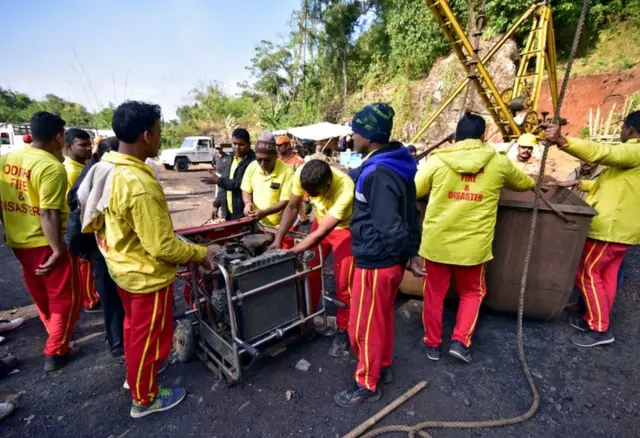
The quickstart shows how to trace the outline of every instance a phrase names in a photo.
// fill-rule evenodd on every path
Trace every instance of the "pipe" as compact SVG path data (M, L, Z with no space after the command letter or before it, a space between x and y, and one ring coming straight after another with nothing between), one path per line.
M416 161L417 162L428 155L430 153L445 143L453 141L455 137L455 133L451 133L446 137L433 146L431 146L424 151L418 155L417 155L415 159Z
M296 279L305 276L311 272L313 272L322 269L322 265L311 268L306 271L302 271L280 279L262 286L256 288L244 293L236 292L236 296L231 298L232 301L241 301L246 298L253 295L276 286Z

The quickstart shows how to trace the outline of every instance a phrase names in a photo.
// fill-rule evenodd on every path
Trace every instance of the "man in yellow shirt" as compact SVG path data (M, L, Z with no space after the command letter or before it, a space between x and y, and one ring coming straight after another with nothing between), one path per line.
M186 395L184 388L167 388L158 386L156 378L162 363L168 358L173 338L173 321L172 317L173 285L178 265L194 262L204 262L208 254L207 248L181 241L175 234L165 195L151 168L144 161L157 156L161 139L161 108L156 105L130 101L122 104L114 112L112 127L120 142L118 152L108 152L88 173L78 191L78 197L82 207L83 232L97 231L98 246L105 258L110 273L118 288L125 311L124 333L127 376L126 384L130 387L133 400L130 416L135 418L170 409L180 403ZM98 203L93 212L91 199L106 199L106 205Z
M439 361L442 338L443 305L453 274L460 299L449 355L467 363L471 361L470 347L472 335L475 330L481 303L486 294L485 264L493 258L491 249L494 237L499 197L503 187L518 191L526 191L535 187L535 181L518 169L503 154L498 154L493 147L483 142L486 124L482 117L468 113L460 121L456 129L456 144L451 148L436 151L431 154L424 167L420 168L416 176L417 199L430 195L423 224L420 254L424 259L426 275L424 279L424 301L423 322L425 329L423 341L426 347L428 359Z
M617 277L621 263L630 245L640 244L640 222L638 218L638 207L640 203L640 110L628 115L623 124L620 136L623 145L611 145L594 143L587 140L563 137L558 126L549 127L545 135L550 143L555 144L563 151L581 160L607 166L595 181L580 180L578 187L589 192L589 201L598 213L591 221L586 242L578 269L576 283L586 303L587 310L583 319L570 319L570 325L584 333L571 339L574 344L581 347L590 347L614 343L615 339L610 330L610 313L614 302L617 289Z
M290 199L292 180L294 172L293 167L278 159L275 140L270 131L264 131L257 140L255 147L256 159L248 167L244 174L241 186L243 194L245 216L258 220L264 226L278 228L282 217L282 212Z
M83 169L92 155L92 144L90 135L82 129L72 128L66 131L65 138L66 145L65 148L66 156L63 164L67 173L67 178L68 184L67 191L71 188L80 175Z
M311 204L315 207L315 217L310 233L292 248L293 253L299 254L309 249L316 249L320 244L324 258L329 251L333 251L334 263L334 273L336 280L336 296L347 308L337 307L337 333L329 352L332 357L341 357L343 352L348 348L349 341L347 332L349 319L350 287L354 270L353 258L351 252L351 236L349 230L354 193L354 183L347 174L330 166L327 162L314 159L297 168L293 178L291 197L284 211L274 242L270 248L274 249L282 246L287 232L293 224L300 211L303 197L306 191L309 195ZM320 297L321 273L317 271L311 274L312 302L316 303ZM319 265L319 257L317 253L309 266Z
M65 138L66 145L65 148L66 155L63 164L67 173L67 194L77 180L92 154L92 144L90 135L83 129L72 128L66 131ZM86 260L76 257L79 269L80 281L82 296L85 309L89 313L100 312L101 308L98 294L94 286L92 270L91 264Z
M65 247L63 236L69 211L66 201L67 176L64 167L57 158L64 146L64 120L57 116L46 112L36 112L30 122L33 139L32 147L22 149L0 157L0 194L6 243L14 252L22 267L26 285L34 301L41 320L45 326L48 336L44 350L45 360L44 371L55 371L67 363L69 355L69 344L81 307L81 300L75 263Z
M241 187L244 174L250 163L255 160L255 153L251 148L251 144L249 132L245 129L241 128L236 128L232 134L232 144L234 156L230 164L223 172L220 176L213 172L207 177L200 178L202 182L209 185L217 185L220 189L213 204L212 218L217 216L218 209L226 205L226 221L242 219L244 212L244 205Z

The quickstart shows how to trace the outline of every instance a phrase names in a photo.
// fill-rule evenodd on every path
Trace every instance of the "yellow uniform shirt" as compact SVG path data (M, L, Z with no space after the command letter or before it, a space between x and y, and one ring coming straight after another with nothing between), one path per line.
M568 138L568 145L561 150L581 160L603 165L609 167L603 170L596 181L581 181L579 188L589 192L588 201L598 213L591 221L588 233L588 238L609 242L633 245L640 244L640 221L638 217L640 209L640 140L635 139L623 144L613 145L600 144L577 138Z
M242 158L240 157L236 157L234 156L231 162L230 169L229 178L232 179L239 164L242 160ZM227 190L227 209L229 213L234 213L233 210L232 192L231 190Z
M0 168L2 172L0 179L0 196L2 208L2 213L7 245L13 248L31 248L48 246L48 241L42 230L40 219L40 209L59 210L61 213L62 233L65 230L69 212L66 200L67 177L64 167L56 157L48 152L37 148L25 148L0 157Z
M310 201L315 209L315 218L319 224L327 213L340 221L336 228L341 229L349 229L352 212L355 187L353 182L349 176L340 170L331 167L333 177L331 186L327 193L317 197L310 197ZM302 187L300 177L302 170L306 164L302 164L296 171L294 175L292 187L292 194L300 197L304 196L305 191Z
M262 210L269 208L281 201L288 201L291 196L291 189L294 172L294 168L277 158L274 168L270 174L266 175L256 160L250 163L243 177L241 186L241 190L252 195L253 204L259 209ZM280 212L263 218L260 222L262 225L276 228L279 226L283 212Z
M122 288L133 293L148 293L157 291L169 285L174 281L178 265L193 261L199 262L205 258L207 251L206 247L185 243L175 236L171 218L165 195L151 168L141 161L133 157L115 152L109 152L103 156L102 162L116 164L113 173L109 201L103 215L82 232L97 231L98 245L105 258L111 277Z
M69 191L80 175L85 165L82 164L66 156L63 164L67 174L67 192Z
M429 200L423 224L420 255L428 260L440 263L467 266L474 266L491 260L499 197L502 187L518 191L526 191L535 187L535 181L513 165L506 156L497 153L493 147L485 144L479 140L467 140L456 143L452 148L432 152L423 168L419 169L415 179L418 200L429 194Z

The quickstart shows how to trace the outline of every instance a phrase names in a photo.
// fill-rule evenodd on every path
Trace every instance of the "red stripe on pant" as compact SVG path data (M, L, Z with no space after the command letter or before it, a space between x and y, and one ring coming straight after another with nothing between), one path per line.
M80 312L82 303L78 281L77 266L71 254L66 253L48 274L41 276L35 274L36 269L47 261L53 251L49 246L45 247L12 249L21 264L26 285L35 303L40 318L44 325L48 335L44 350L44 354L48 356L64 355L68 352L72 334Z
M350 312L349 329L349 337L354 352L358 358L358 363L355 374L355 379L359 385L371 391L376 391L382 368L391 366L393 359L394 304L398 289L403 277L404 267L397 265L388 268L376 269L367 269L355 268L352 290L353 292Z
M345 309L338 306L337 310L336 321L338 329L347 330L349 322L349 309L351 298L351 285L353 278L354 267L353 258L351 252L351 237L349 229L334 229L321 243L323 257L326 258L329 252L333 250L334 272L336 284L336 299L349 306ZM312 304L314 311L321 295L321 272L317 271L310 274L311 294ZM310 267L318 266L320 260L317 253L317 246L313 250L315 254L314 258L309 264ZM314 220L311 230L316 230L318 226L317 221Z
M155 398L158 392L156 377L161 363L168 358L173 338L173 284L151 293L131 293L117 286L125 310L124 331L124 338L125 360L127 372L127 381L131 388L132 399L136 404L145 406L150 404Z
M79 257L76 257L79 269L83 302L85 308L92 309L96 306L99 300L99 296L95 287L93 276L93 270L91 263Z
M424 259L424 266L427 273L423 282L424 291L423 322L425 333L423 340L428 347L439 347L442 342L442 324L444 301L450 286L451 275L454 275L456 287L460 297L455 326L452 337L452 341L459 341L468 348L471 344L471 339L476 327L481 304L486 294L485 271L485 264L470 266L449 265L434 262Z
M581 291L587 308L584 319L592 330L603 332L608 331L610 320L610 312L613 306L617 290L617 279L619 268L630 245L605 242L587 238L578 269L576 279L576 284Z

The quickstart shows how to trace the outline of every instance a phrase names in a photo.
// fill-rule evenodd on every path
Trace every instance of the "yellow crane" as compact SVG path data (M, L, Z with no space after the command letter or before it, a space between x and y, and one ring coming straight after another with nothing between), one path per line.
M548 2L534 3L507 31L481 60L477 55L477 48L473 46L446 0L426 0L435 18L467 73L467 77L429 118L411 141L416 142L431 125L467 86L468 81L472 81L482 101L505 141L512 140L524 132L533 132L539 123L538 107L543 80L546 72L548 78L554 109L557 105L558 95L555 38L551 8ZM498 51L515 33L518 28L530 18L534 18L524 47L520 53L517 73L511 88L499 92L485 66ZM524 112L523 122L517 123L515 115Z

